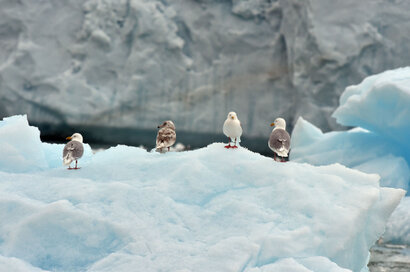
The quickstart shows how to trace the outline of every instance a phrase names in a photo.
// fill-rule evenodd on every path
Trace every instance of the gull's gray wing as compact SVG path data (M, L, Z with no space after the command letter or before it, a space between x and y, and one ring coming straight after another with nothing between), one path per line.
M279 150L284 149L289 150L290 146L290 137L289 133L285 130L281 129L275 129L271 134L269 140L269 147L274 148L272 149Z
M75 159L77 159L81 158L84 152L84 149L83 144L77 141L69 141L65 146L63 150L63 155L64 159L70 152L71 157Z

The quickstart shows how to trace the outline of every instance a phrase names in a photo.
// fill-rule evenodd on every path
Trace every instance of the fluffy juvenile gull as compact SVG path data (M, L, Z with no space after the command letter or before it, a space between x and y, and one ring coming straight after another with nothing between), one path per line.
M68 165L68 170L75 169L81 169L77 167L77 160L83 156L84 150L83 143L83 139L82 135L78 133L74 133L71 137L67 137L66 139L71 141L66 144L63 150L63 163L64 165ZM75 163L75 168L71 168L71 163L75 160L76 164Z
M169 152L171 146L175 143L176 139L175 125L172 121L168 120L169 121L165 121L162 125L158 126L159 129L156 140L156 150L163 153L163 149L167 148Z
M269 148L274 152L274 158L276 162L276 155L280 156L282 162L285 161L283 158L288 157L290 146L290 137L287 131L286 130L286 123L284 119L282 118L277 118L272 124L271 122L271 126L275 126L271 133L268 143Z
M224 123L223 128L223 132L229 139L229 143L224 147L227 148L236 148L239 146L237 146L240 141L240 137L242 134L242 128L239 120L236 113L234 112L229 112L227 118ZM233 145L230 144L232 143Z

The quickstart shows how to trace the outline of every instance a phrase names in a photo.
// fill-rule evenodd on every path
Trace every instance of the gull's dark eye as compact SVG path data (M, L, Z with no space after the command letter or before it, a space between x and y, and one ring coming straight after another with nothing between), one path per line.
M166 122L164 122L163 125L166 125Z

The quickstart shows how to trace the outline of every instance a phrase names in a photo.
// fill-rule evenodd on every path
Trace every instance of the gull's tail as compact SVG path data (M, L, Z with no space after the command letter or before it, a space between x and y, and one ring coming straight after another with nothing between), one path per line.
M70 151L63 159L63 164L66 165L70 165L73 160L73 158L71 156Z
M163 142L159 144L156 146L156 149L161 149L166 147L164 143Z

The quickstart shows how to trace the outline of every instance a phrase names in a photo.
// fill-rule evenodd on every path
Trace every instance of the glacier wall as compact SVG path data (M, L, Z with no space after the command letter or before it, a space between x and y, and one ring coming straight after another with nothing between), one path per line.
M312 0L244 1L92 0L54 1L0 0L0 118L17 114L28 114L29 119L44 131L53 126L70 127L83 126L85 135L89 127L153 129L163 119L173 119L179 131L189 131L197 133L219 133L227 112L235 110L243 123L245 137L268 137L270 132L269 123L277 116L284 116L292 128L299 115L326 130L339 127L330 116L338 104L338 99L345 86L358 82L367 75L408 64L410 48L410 24L408 12L410 5L408 1L340 1ZM196 141L206 141L199 136Z

